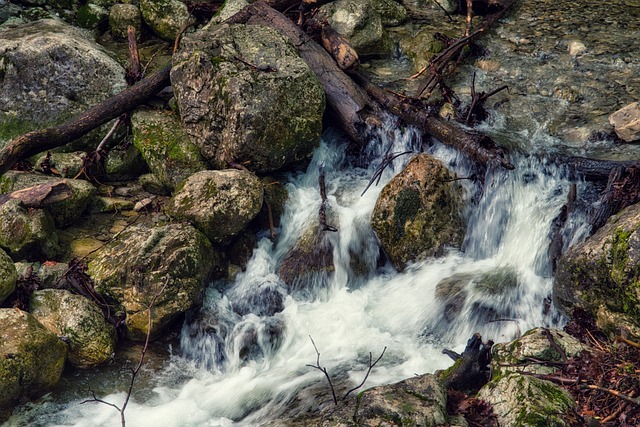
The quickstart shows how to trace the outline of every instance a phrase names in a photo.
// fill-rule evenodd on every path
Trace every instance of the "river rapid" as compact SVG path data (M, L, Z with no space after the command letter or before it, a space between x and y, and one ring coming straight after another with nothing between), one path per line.
M177 339L145 366L126 414L127 426L255 426L333 404L324 374L311 367L319 359L341 393L358 384L367 372L370 352L374 359L386 348L384 356L368 376L366 388L449 367L452 361L441 352L445 348L461 351L473 332L498 342L509 341L535 326L561 326L566 320L551 303L553 277L548 255L553 221L566 201L571 182L563 167L545 160L544 154L557 152L613 158L636 158L638 147L614 144L605 120L609 113L640 98L639 2L575 2L526 1L482 41L493 64L463 65L453 86L464 100L475 68L477 85L484 91L508 83L511 91L499 95L488 121L480 128L511 149L515 170L489 169L481 179L460 181L465 191L465 216L468 226L462 250L451 250L443 257L416 263L400 273L384 262L369 222L377 197L385 184L407 164L412 154L400 156L384 172L380 181L362 194L385 152L429 152L463 178L476 172L468 160L437 142L424 139L411 128L397 128L391 118L362 154L350 155L340 138L328 131L306 171L288 176L289 200L275 241L262 235L246 269L231 283L211 283L201 312L188 317ZM65 381L64 389L25 406L6 422L8 426L119 426L120 414L107 404L81 402L92 397L88 389L96 390L102 400L118 404L124 400L129 373L114 366L91 376L73 375ZM294 242L317 217L321 201L318 182L320 168L325 172L330 217L338 232L326 231L333 245L334 271L317 279L305 292L287 293L275 271ZM587 183L576 181L580 203L562 229L565 247L588 236L586 204L597 190ZM401 57L369 71L377 77L406 72L406 61ZM270 315L267 301L251 296L266 290L283 296L284 311ZM587 47L581 55L570 55L569 44L577 40ZM232 307L238 301L245 301L247 314L241 316ZM354 253L368 274L353 271Z

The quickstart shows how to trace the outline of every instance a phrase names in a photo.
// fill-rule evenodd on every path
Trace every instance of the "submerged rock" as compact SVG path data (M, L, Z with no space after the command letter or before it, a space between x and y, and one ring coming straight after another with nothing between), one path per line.
M95 303L82 296L73 294L63 289L36 290L31 296L29 303L29 308L34 317L48 329L58 336L66 337L69 346L68 359L73 366L87 368L100 365L110 361L114 354L116 343L116 332L114 326L106 322L103 313Z
M76 113L83 111L126 88L123 67L100 46L87 38L81 31L60 21L47 19L0 30L0 112L0 147L14 137L30 131L61 123ZM83 145L99 141L101 131L95 131L73 143L71 148L80 150Z
M457 247L461 245L464 234L464 225L461 215L461 187L454 181L455 175L448 171L441 162L424 153L414 157L402 172L390 181L382 191L377 201L371 220L371 224L391 262L397 270L402 270L408 263L443 254L447 246Z
M0 306L8 296L14 292L17 278L17 272L16 267L10 257L4 251L0 249Z
M554 300L558 307L569 313L574 308L582 308L595 317L598 327L614 335L626 332L640 339L640 284L637 279L640 262L640 204L635 204L611 217L596 233L584 241L573 246L558 260L556 275L554 283Z
M2 420L2 413L21 401L39 397L53 388L58 382L62 373L67 352L67 346L53 333L48 330L29 313L17 310L0 308L0 374L0 420Z
M209 26L183 39L182 48L174 57L171 79L185 129L212 167L218 169L227 168L229 162L245 163L249 169L257 173L273 171L309 158L312 150L319 143L325 102L323 88L315 75L297 53L296 49L275 30L266 26L223 25Z
M252 173L240 170L230 169L219 171L202 171L194 174L183 182L168 203L166 212L171 216L191 222L213 242L224 243L244 229L247 225L259 212L263 201L263 189L260 180Z
M151 324L151 336L156 337L170 322L190 308L197 306L201 303L204 289L216 269L222 267L221 258L204 235L190 225L181 223L172 223L167 225L152 227L140 225L126 230L116 239L103 248L89 264L88 273L94 281L97 292L121 304L126 313L127 336L134 340L144 340L147 333L149 306L153 304Z

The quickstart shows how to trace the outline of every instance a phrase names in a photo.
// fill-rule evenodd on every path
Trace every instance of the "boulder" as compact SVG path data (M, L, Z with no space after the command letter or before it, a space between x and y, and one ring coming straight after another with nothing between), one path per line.
M183 130L179 118L174 114L168 111L148 110L139 110L132 117L133 142L135 146L141 153L151 172L158 177L165 187L172 190L182 181L197 172L208 168L206 163L200 154L198 147L192 144L188 136Z
M14 258L24 258L29 260L50 259L59 254L60 249L53 219L47 211L40 209L25 209L18 200L10 200L0 206L0 246Z
M442 255L448 246L457 247L461 245L465 229L461 214L462 189L455 180L455 175L447 170L442 163L426 154L421 154L414 157L402 172L390 181L383 189L376 203L370 223L395 269L402 270L410 262L419 261L429 257Z
M136 31L136 35L139 35L141 31L142 17L140 10L135 4L114 4L109 11L109 25L111 33L116 39L127 39L128 35L128 27L130 26L134 27Z
M519 427L533 427L553 425L559 427L567 427L571 425L566 415L575 405L573 397L564 389L548 381L535 378L531 376L516 374L509 374L490 382L479 391L477 397L490 403L497 418L500 426Z
M58 336L65 337L69 346L68 361L74 366L81 368L88 368L100 365L110 361L115 352L116 340L116 332L114 326L106 321L102 312L96 304L84 297L62 289L46 289L35 291L31 296L29 303L29 310L34 317L49 330Z
M69 269L69 265L66 263L49 261L44 263L34 262L18 262L14 264L18 274L18 276L25 278L31 275L35 275L39 281L40 279L40 288L56 288L63 277Z
M26 132L58 124L114 95L127 87L122 66L103 48L87 38L85 33L60 21L49 19L34 22L0 30L0 113L0 148L13 138ZM69 145L75 151L95 145L106 132L97 130Z
M300 57L293 45L275 30L266 26L225 25L212 25L185 37L182 42L182 48L174 57L171 80L185 129L210 165L217 169L227 168L230 162L245 164L255 173L264 173L281 169L293 163L308 159L320 140L325 101L323 88L315 75Z
M6 252L0 249L0 306L8 296L14 292L17 278L17 271L13 262Z
M0 374L0 413L25 400L39 397L54 388L61 376L67 352L67 345L53 333L48 330L29 313L12 309L0 309Z
M83 158L88 154L82 150L70 153L47 153L39 155L35 162L34 170L38 172L47 173L53 173L58 176L65 178L73 178L79 174L83 166Z
M76 22L80 27L91 30L96 30L97 34L106 30L106 23L108 22L109 12L105 7L92 3L88 3L79 7L76 13Z
M327 21L331 28L347 38L360 56L375 54L387 54L391 52L393 45L384 27L399 25L407 19L407 11L403 6L392 0L339 0L322 6L319 11L320 18Z
M226 242L245 228L248 223L255 217L260 210L263 200L263 190L261 182L254 174L241 170L230 169L219 171L202 171L194 174L184 181L169 201L166 207L167 213L176 218L186 220L192 223L214 243Z
M188 25L193 23L194 19L189 13L187 7L183 2L176 0L140 0L140 11L145 23L150 27L157 36L170 42L174 42L179 33Z
M631 142L640 140L640 102L634 102L609 115L609 122L614 128L615 132L619 138L626 142Z
M101 249L88 266L88 273L94 281L96 291L121 305L126 313L127 336L131 339L141 341L146 338L149 312L149 306L153 304L151 324L151 336L156 337L169 323L187 310L201 303L204 289L215 271L222 268L221 258L204 235L190 225L182 223L171 223L167 225L152 227L141 225L127 229L116 239Z
M611 217L604 226L586 240L571 247L558 261L554 286L554 300L557 306L569 314L575 308L582 308L592 315L596 320L598 327L614 335L622 333L629 333L640 339L640 284L638 277L640 270L640 204L635 204Z
M400 50L413 61L414 69L419 70L428 65L432 58L444 50L445 46L444 42L438 39L434 36L434 32L430 29L424 29L415 33L410 33L405 36L400 38L399 43Z
M93 172L99 181L128 181L133 180L149 171L148 166L138 148L133 145L126 147L115 147L110 150L104 162L104 170L99 169Z

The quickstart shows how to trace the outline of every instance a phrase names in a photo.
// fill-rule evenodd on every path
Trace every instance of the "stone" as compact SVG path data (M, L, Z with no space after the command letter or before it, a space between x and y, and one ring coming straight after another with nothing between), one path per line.
M519 427L534 427L551 425L561 427L567 427L571 426L566 415L575 405L573 397L564 389L548 381L525 375L510 374L490 382L479 391L477 397L490 403L497 418L500 426Z
M88 214L89 213L120 212L124 210L130 210L134 208L134 204L131 200L123 198L110 197L102 196L95 196L91 201L91 202L87 209Z
M194 18L189 14L187 7L183 2L176 0L140 0L140 10L143 20L153 31L157 36L167 41L174 42L176 38L183 28L194 22Z
M0 247L9 253L12 257L20 259L35 260L42 258L51 259L60 253L60 249L53 219L47 211L40 209L25 209L18 200L10 200L0 206Z
M230 169L229 170L197 172L184 181L167 204L166 211L170 216L191 222L214 243L221 243L226 242L243 230L257 214L262 206L263 200L263 190L261 182L254 174L242 170Z
M16 281L18 276L16 268L13 262L6 252L0 249L0 306L6 298L14 292L16 285Z
M184 37L180 50L174 57L171 80L185 130L212 168L225 169L231 162L245 164L254 173L268 173L309 159L313 149L318 145L322 129L322 118L325 106L324 90L316 76L301 58L292 44L275 30L264 26L225 25L211 25Z
M155 195L165 196L170 194L170 190L164 186L163 182L154 174L150 173L142 175L137 179L139 183L145 191Z
M569 53L572 57L576 57L583 54L587 51L587 49L584 43L580 41L576 40L573 40L568 43L568 47L567 48Z
M111 33L115 38L123 39L127 39L128 35L128 27L131 26L135 28L137 37L141 34L142 17L139 7L133 4L114 4L109 11L109 25Z
M264 198L265 202L256 220L261 229L269 230L270 226L270 222L269 215L274 224L272 224L275 228L279 227L281 223L281 218L284 212L286 203L288 199L288 192L285 185L271 177L263 177L261 180L264 190Z
M460 247L464 235L465 227L461 214L462 188L454 181L455 175L447 170L441 162L426 154L421 154L414 157L401 172L386 185L379 196L370 223L395 269L402 270L409 263L444 254L446 247Z
M0 30L0 110L0 148L16 136L35 130L58 124L114 95L127 87L122 66L102 47L87 38L85 33L61 21L46 19ZM64 148L70 150L93 149L111 124L107 124L70 144Z
M97 178L101 181L128 181L133 180L143 174L147 173L149 169L140 151L132 144L125 148L116 147L110 150L104 162L104 170L102 174L100 170L94 172Z
M96 30L105 29L110 12L105 8L99 5L92 3L88 3L78 8L76 15L76 20L79 26L91 30Z
M222 258L203 234L189 224L175 222L166 225L153 227L144 225L130 227L100 250L88 266L88 273L95 283L95 290L105 297L121 305L126 314L127 337L133 340L142 341L146 338L148 326L149 306L153 305L151 324L151 337L155 338L175 319L188 310L199 305L202 301L204 289L212 277L222 275L223 265Z
M69 268L69 264L60 262L48 261L43 263L35 262L18 262L14 264L16 268L18 275L23 277L27 277L32 274L39 278L43 288L56 288L58 284Z
M83 158L88 154L82 150L70 153L49 153L40 155L35 162L34 170L40 172L47 173L47 169L52 171L54 175L66 178L73 178L79 174L83 166Z
M399 43L400 50L413 61L414 69L417 71L427 66L432 58L439 53L444 50L445 46L444 42L435 38L433 33L430 29L426 29L417 32L417 33L412 32L403 37L400 38Z
M191 142L188 135L183 130L179 118L173 112L154 110L139 110L132 117L133 144L140 151L150 170L161 182L166 188L173 190L181 182L196 172L209 168L200 154L198 147Z
M582 308L596 318L596 324L612 335L632 333L636 338L640 338L635 332L640 328L640 284L637 279L640 262L640 204L635 204L625 209L610 218L605 225L584 241L574 245L558 260L553 295L555 304L569 315L574 308ZM618 324L611 324L611 319L617 319Z
M68 360L73 366L81 368L88 368L104 364L110 361L115 353L116 339L116 332L114 326L106 321L102 312L95 303L80 295L76 295L66 290L60 289L45 289L33 291L29 303L29 310L36 319L49 330L58 336L65 337L69 347Z
M48 330L29 313L13 309L0 308L0 374L0 412L11 408L18 403L26 399L33 399L39 397L53 389L60 379L63 369L67 352L67 346L53 333Z
M634 102L616 111L609 116L609 122L614 128L615 132L619 138L626 142L632 142L640 140L640 102Z

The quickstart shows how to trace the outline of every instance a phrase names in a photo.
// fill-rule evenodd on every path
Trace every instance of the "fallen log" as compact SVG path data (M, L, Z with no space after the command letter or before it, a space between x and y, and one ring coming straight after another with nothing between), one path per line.
M9 142L0 152L0 176L9 170L14 164L23 159L41 152L61 146L82 136L99 126L133 109L152 96L169 84L169 78L170 64L166 67L136 84L86 111L79 114L59 125L44 129L33 131L18 137Z
M5 194L0 195L0 206L11 200L19 200L25 208L42 208L47 206L67 199L73 195L73 190L67 183L62 180L54 182L48 182L37 185Z
M455 360L454 365L445 371L441 371L438 375L444 382L447 389L463 392L469 394L474 394L490 380L491 374L489 365L491 361L491 351L493 344L492 340L483 343L482 338L479 333L475 333L468 341L463 353L459 355L449 350L443 350L443 353L448 355Z

